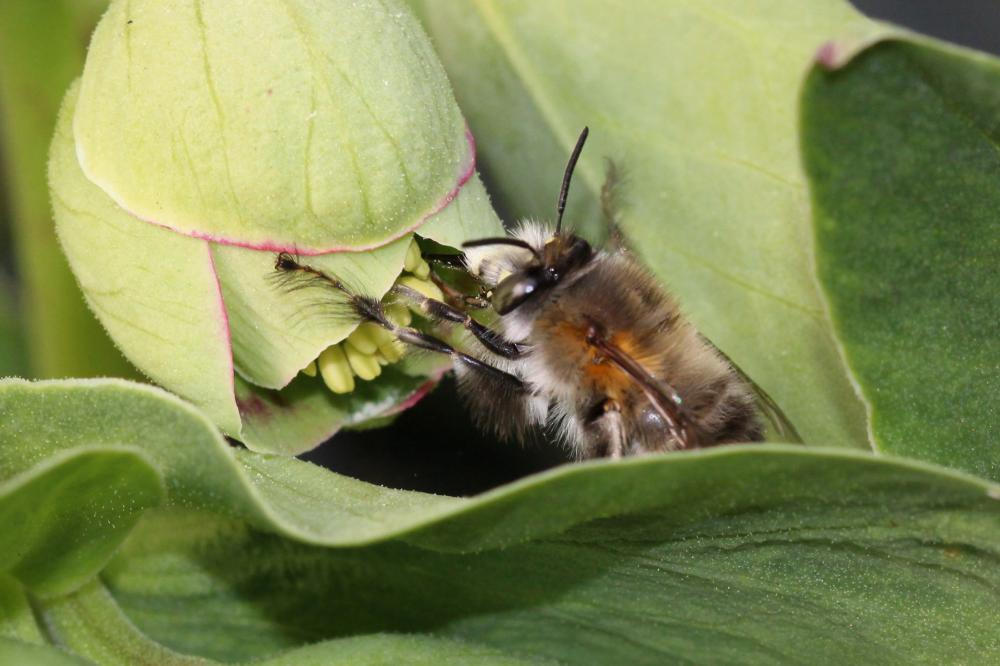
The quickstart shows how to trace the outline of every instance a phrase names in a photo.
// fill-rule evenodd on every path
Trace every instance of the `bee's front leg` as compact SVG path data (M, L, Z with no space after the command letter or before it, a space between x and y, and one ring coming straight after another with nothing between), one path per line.
M397 283L393 288L393 293L413 304L417 305L424 314L433 319L459 323L475 337L489 351L504 358L513 359L521 357L527 350L526 346L506 339L498 332L478 322L468 313L458 309L442 301L430 298L411 288Z

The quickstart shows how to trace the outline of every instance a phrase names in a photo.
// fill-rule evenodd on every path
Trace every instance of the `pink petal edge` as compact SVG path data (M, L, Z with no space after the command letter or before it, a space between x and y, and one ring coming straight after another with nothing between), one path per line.
M831 70L836 69L842 65L842 54L838 44L832 40L826 42L820 46L816 53L815 58L816 62L826 69Z
M458 195L461 189L471 178L475 172L476 164L476 143L470 129L466 126L465 135L469 151L468 162L459 175L456 185L428 212L415 223L383 241L363 246L342 246L331 248L316 249L284 244L274 241L266 241L258 243L245 242L197 231L183 231L154 220L142 220L183 235L225 245L240 247L253 250L271 252L290 252L302 256L312 256L343 252L359 252L372 250L388 244L414 231L449 205ZM143 219L133 213L128 212L138 219Z
M217 301L219 313L220 331L224 339L225 346L228 351L227 357L228 363L228 374L231 392L235 404L236 398L234 368L231 328L220 281L211 249L210 244L206 241L205 246L209 263L209 268L216 287Z

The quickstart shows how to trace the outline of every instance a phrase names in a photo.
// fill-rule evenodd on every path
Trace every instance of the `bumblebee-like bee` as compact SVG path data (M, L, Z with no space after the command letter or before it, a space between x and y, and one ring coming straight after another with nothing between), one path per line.
M527 221L504 237L480 239L465 243L461 264L480 285L480 298L434 299L398 283L391 293L434 321L452 322L465 328L478 342L479 350L466 352L427 332L395 322L380 301L351 291L339 279L303 264L285 252L279 256L275 268L282 273L302 276L340 291L357 317L386 329L402 344L452 357L460 393L476 422L503 437L522 439L541 429L554 433L580 459L629 455L762 440L763 428L758 405L772 418L780 414L769 400L683 316L677 304L621 242L596 251L586 240L562 229L562 219L572 174L588 133L585 127L568 162L559 195L554 227ZM477 305L493 310L493 327L484 325L469 312Z

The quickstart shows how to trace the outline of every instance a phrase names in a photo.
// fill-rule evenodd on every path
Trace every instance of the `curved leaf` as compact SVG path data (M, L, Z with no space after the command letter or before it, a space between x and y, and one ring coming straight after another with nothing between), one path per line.
M865 415L840 359L815 281L810 246L808 198L799 159L796 113L802 75L822 44L835 37L842 53L887 31L838 0L761 2L641 1L629 3L627 11L612 11L599 0L545 2L478 0L467 2L416 2L455 87L456 95L479 140L482 159L502 204L515 216L550 216L566 158L581 127L589 124L592 135L578 170L566 220L594 234L606 156L619 161L624 168L622 226L644 261L677 295L698 326L778 402L809 444L868 448Z
M0 574L0 637L10 638L34 644L43 644L44 640L41 630L36 621L23 586L18 580L7 574Z
M121 612L100 582L94 581L75 593L42 604L43 614L49 631L56 641L84 657L102 665L161 664L166 666L204 664L213 663L206 659L179 654L151 640L140 632Z
M211 660L178 653L150 639L131 623L102 584L95 582L70 596L43 604L42 612L55 638L63 645L100 664L119 664L126 666L137 663L150 663L170 665L219 663ZM522 660L504 654L500 651L457 640L421 635L376 634L328 641L293 649L279 655L253 662L262 666L298 666L343 664L353 666L394 664L399 663L434 666L438 664L515 666L523 664L549 663L544 660ZM228 645L229 637L220 634L218 648Z
M147 457L134 449L102 447L73 448L48 452L46 457L26 471L10 475L6 450L10 445L0 437L0 507L0 572L10 573L36 594L47 595L61 594L76 588L100 570L145 510L160 503L163 495L162 479Z
M921 458L1000 481L1000 423L995 406L1000 389L1000 338L997 327L1000 310L1000 155L1000 60L935 44L893 42L876 46L836 72L815 71L809 79L802 98L803 153L813 192L819 274L847 360L870 407L872 438L880 450Z
M956 659L974 662L1000 648L991 624L1000 586L1000 487L932 466L846 451L773 445L721 447L711 450L566 466L467 500L373 487L290 458L230 450L202 415L160 390L113 380L0 384L0 450L4 469L17 474L56 452L102 435L143 449L167 480L169 511L147 516L103 576L128 619L163 649L217 658L246 659L324 639L383 632L426 633L492 648L514 656L591 663L692 658L702 661L805 660L818 649L858 660ZM70 624L86 609L67 611Z
M34 666L85 666L88 662L68 654L57 648L49 646L31 644L0 636L0 662L8 664L30 664Z
M484 665L513 666L535 664L556 663L540 659L524 659L504 654L500 651L458 640L419 635L376 634L328 641L292 650L282 655L253 663L262 666L369 666L391 664L405 664L415 666L471 666Z
M225 520L214 522L201 513L156 513L137 530L104 576L125 613L149 636L176 650L227 660L247 658L326 638L378 632L424 632L488 646L509 654L583 664L809 662L819 654L835 654L846 663L985 662L1000 649L994 621L1000 586L1000 502L975 482L943 479L925 469L877 464L872 458L816 460L813 470L776 454L770 465L748 456L738 468L751 478L740 492L727 493L727 475L709 473L710 461L702 460L706 476L676 492L647 478L630 485L639 494L660 492L662 502L621 515L601 518L523 544L476 554L450 554L394 542L360 548L330 550L293 544ZM498 519L485 500L470 507L447 534L453 548L472 524L500 528L524 523L524 514L514 510ZM549 478L552 494L534 503L536 514L580 499ZM647 470L668 468L677 461L667 457L643 462ZM783 497L769 496L765 487L784 486ZM576 478L581 492L597 483Z

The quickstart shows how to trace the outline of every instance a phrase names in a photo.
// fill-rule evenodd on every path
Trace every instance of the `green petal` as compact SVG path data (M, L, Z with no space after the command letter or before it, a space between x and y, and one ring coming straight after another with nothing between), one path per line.
M212 249L229 317L236 370L250 382L264 388L281 388L287 385L304 366L315 359L323 349L344 339L359 323L353 312L345 308L342 296L331 289L289 289L276 279L275 254L213 243ZM373 251L333 253L302 258L303 262L341 280L354 291L380 299L387 293L403 269L403 261L412 237L407 236ZM457 249L465 240L504 233L477 175L461 191L457 197L420 229L420 235Z
M270 0L246 4L186 3L179 5L151 0L115 1L96 30L89 51L74 128L84 173L134 216L190 234L263 249L284 249L306 253L377 246L413 230L471 176L475 156L443 69L415 18L398 2L307 3Z
M226 432L239 433L240 423L233 393L233 376L228 323L208 243L141 222L117 207L104 193L85 178L76 160L71 123L78 94L78 85L68 91L51 148L49 176L57 229L63 248L91 308L125 355L142 371L162 385L200 405Z
M281 388L288 384L303 367L315 359L323 349L344 339L359 323L357 316L345 307L345 299L336 291L312 288L294 290L282 286L275 269L275 254L213 243L212 250L230 320L235 365L240 374L252 383L265 388ZM402 269L404 255L412 238L406 237L370 252L342 252L303 258L304 263L337 277L360 292L380 298L389 290Z
M459 248L464 241L504 234L503 227L492 206L488 195L478 174L474 174L455 199L419 229L418 234L448 247Z
M239 439L255 451L297 454L311 449L345 426L353 426L398 410L399 405L411 403L429 389L428 376L438 376L449 363L447 358L432 357L419 364L414 358L392 367L372 382L360 382L354 393L336 396L325 387L320 379L303 377L287 388L298 372L328 346L341 341L358 326L358 320L344 305L344 299L331 290L282 288L274 269L275 254L213 244L212 252L221 282L230 324L236 370L247 382L237 381L237 401L244 426ZM401 273L410 236L370 252L336 253L303 258L305 262L334 276L361 292L381 299ZM476 175L455 198L420 229L420 235L456 249L465 240L504 233L480 180Z
M339 395L331 392L320 377L299 377L282 391L265 390L237 379L237 398L244 424L240 439L250 449L258 452L296 455L312 449L327 440L339 430L389 416L416 403L433 388L437 380L422 368L415 374L408 373L410 363L406 360L383 369L383 373L376 380L359 383L352 393ZM437 371L438 376L448 364L446 360L443 367L439 364Z

